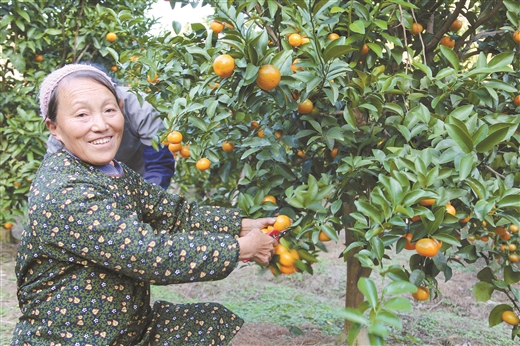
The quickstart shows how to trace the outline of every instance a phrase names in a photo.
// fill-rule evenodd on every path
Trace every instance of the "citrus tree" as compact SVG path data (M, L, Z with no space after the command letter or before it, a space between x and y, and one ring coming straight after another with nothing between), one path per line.
M120 67L135 74L134 90L147 92L146 100L163 112L167 132L157 135L157 145L168 145L178 160L177 181L182 191L190 191L206 202L239 206L247 216L287 215L294 221L269 267L275 275L297 271L312 273L312 266L329 240L339 241L338 232L345 230L345 250L342 254L347 264L346 307L342 315L347 320L348 340L352 344L361 329L367 331L370 344L382 344L390 329L402 327L396 312L412 309L406 294L413 293L414 299L423 300L438 296L437 277L441 272L448 281L452 275L451 262L473 263L482 258L486 264L477 275L480 282L473 288L476 300L489 300L495 290L506 293L512 303L497 306L488 318L491 327L503 321L513 324L512 337L518 333L519 291L512 285L519 281L517 244L520 208L519 132L520 9L514 1L407 1L401 0L361 1L266 0L262 1L202 1L215 7L214 16L205 23L192 24L189 32L179 36L179 25L157 37L152 50L121 52ZM385 259L403 251L411 251L407 268L385 264ZM369 275L374 270L384 277L384 287L379 293ZM169 131L182 134L172 141L168 137Z
M96 64L110 72L116 78L123 81L127 78L119 72L115 62L118 58L118 52L130 49L145 47L142 43L147 41L148 33L154 20L145 18L145 12L153 1L122 0L112 1L108 4L103 1L21 1L13 0L0 2L0 35L1 49L0 66L1 74L0 124L1 140L0 179L0 193L2 200L0 211L0 228L9 230L25 213L27 194L32 179L46 151L47 130L39 115L37 95L39 85L45 76L66 63L79 62Z

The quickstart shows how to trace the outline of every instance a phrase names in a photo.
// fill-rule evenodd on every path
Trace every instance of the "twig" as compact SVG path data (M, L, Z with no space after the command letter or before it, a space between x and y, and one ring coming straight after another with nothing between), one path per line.
M501 178L503 179L507 178L505 176L499 173L490 167L491 166L485 165L485 168L489 171L496 175L496 176Z
M442 300L438 300L440 301L438 302L434 305L428 309L428 313L429 312L433 309L440 305L442 302Z
M406 31L406 28L404 24L404 18L403 11L401 5L399 5L399 7L401 18L401 25L403 29L403 35L405 43L405 47L408 47ZM407 49L407 57L405 65L405 74L407 74L409 66L411 65L411 59L410 54Z
M280 42L278 37L274 31L271 26L265 26L264 28L267 32L269 37L272 39L274 44L280 48ZM255 6L256 12L257 10L258 15L262 16L263 12L262 8L261 8L260 4L258 4Z
M426 53L424 42L422 36L422 32L419 32L419 38L421 42L422 47L423 59L423 63L427 66ZM414 22L418 23L417 22L417 21L413 7L411 10L413 18L414 18Z
M441 39L441 38L449 29L451 25L457 18L462 9L465 5L466 1L464 0L459 0L456 7L451 15L446 21L438 30L430 42L426 45L426 49L428 52L432 51L437 45ZM462 36L460 41L463 41Z
M84 0L82 0L80 6L81 6L77 21L76 31L74 39L74 45L73 56L73 60L76 61L77 42L77 40L79 33L79 24L81 20L83 14L84 6Z

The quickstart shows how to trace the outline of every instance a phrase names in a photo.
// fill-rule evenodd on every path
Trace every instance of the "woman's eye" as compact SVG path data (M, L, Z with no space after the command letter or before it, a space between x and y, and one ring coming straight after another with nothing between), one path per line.
M85 113L80 113L76 115L78 116L76 117L84 117L88 115Z

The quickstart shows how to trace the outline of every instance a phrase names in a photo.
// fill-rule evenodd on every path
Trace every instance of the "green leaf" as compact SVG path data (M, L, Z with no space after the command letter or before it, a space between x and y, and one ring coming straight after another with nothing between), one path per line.
M477 301L485 302L491 299L492 294L495 288L495 286L494 285L487 282L478 282L478 283L474 285L472 291Z
M491 68L505 67L512 64L514 57L515 53L513 52L505 52L497 54L493 57L491 61L490 60L487 67Z
M361 325L368 325L369 321L359 310L351 308L345 308L334 313L339 317L352 322L357 323Z
M392 311L402 311L409 312L413 310L412 304L410 303L409 299L408 299L401 297L397 297L387 300L384 304L384 309Z
M382 223L382 219L381 210L380 210L374 206L366 202L362 201L356 201L353 203L355 203L357 211L373 219L375 223L381 224Z
M442 45L440 45L440 49L441 53L448 61L455 70L456 73L459 70L460 66L459 60L457 56L453 50L449 48Z
M346 38L342 36L342 37L330 42L325 49L323 53L323 57L326 63L333 59L338 57L349 53L350 52L356 50L350 45L346 45L345 42Z
M502 313L506 311L512 311L512 307L506 304L500 304L496 306L495 306L490 313L489 318L489 327L493 327L503 322L502 317Z
M378 299L377 290L375 285L373 281L368 278L363 277L358 280L358 288L360 291L365 297L372 308L376 307L378 303Z
M511 265L509 265L504 268L504 280L507 285L511 285L516 283L520 281L520 272L516 271Z
M467 129L466 129L454 124L444 124L450 136L458 145L465 153L470 153L473 148L473 144L471 136L469 136Z
M364 35L365 33L365 26L363 21L361 20L357 20L355 21L349 25L350 30L356 33L358 33Z
M383 295L395 295L405 293L412 293L417 291L417 287L413 284L407 281L397 280L399 281L394 281L385 286L383 290Z
M400 318L396 315L391 312L387 311L380 311L377 315L375 319L375 323L381 322L383 323L399 329L402 329L402 323Z
M472 154L468 153L462 156L458 165L459 173L460 180L463 180L467 178L473 169L474 160L474 156Z
M476 151L480 153L488 152L489 151L496 145L500 142L504 140L508 134L509 130L509 128L502 128L492 133L488 134L488 136L483 140L476 145Z

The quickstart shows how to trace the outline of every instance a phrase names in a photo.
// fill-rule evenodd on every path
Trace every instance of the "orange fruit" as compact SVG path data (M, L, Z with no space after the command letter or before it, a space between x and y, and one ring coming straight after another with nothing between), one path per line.
M230 77L233 73L235 66L234 58L227 54L222 54L215 59L213 65L214 72L220 77L222 78L226 78Z
M220 83L214 83L216 84L212 84L208 87L210 87L210 89L214 89L219 87L220 85Z
M329 39L331 40L335 40L339 38L340 36L338 34L334 33L330 33L328 36Z
M456 211L455 207L452 206L451 203L447 203L446 206L446 213L450 214L454 216L456 215Z
M319 240L323 242L325 241L329 241L332 239L326 235L323 231L320 231L318 238Z
M283 253L289 253L289 250L287 248L280 244L278 244L274 249L276 254L281 255Z
M514 42L519 43L520 45L520 30L516 30L514 34L513 33L513 38Z
M213 21L210 23L210 27L212 31L218 34L224 29L224 25L221 23L217 21Z
M481 236L480 240L483 242L488 242L489 240L489 236L485 235L483 236Z
M509 227L509 231L512 233L517 233L519 231L519 227L514 224L511 224Z
M169 142L174 144L181 143L183 138L182 134L178 131L171 131L173 132L169 133L167 138Z
M154 84L158 82L159 81L158 77L160 77L156 74L155 73L154 79L151 79L148 75L147 77L147 81L150 83Z
M259 71L257 76L256 83L260 88L267 91L273 89L279 85L281 78L280 72L276 66L269 64L260 67Z
M422 24L418 23L413 23L411 28L410 31L411 34L416 35L423 32L423 28Z
M517 247L516 244L509 244L508 247L509 251L516 251Z
M196 164L196 168L202 171L206 170L211 167L210 166L211 163L209 159L205 158L202 158L198 160Z
M235 29L233 25L229 23L224 23L224 26L229 29L233 30Z
M283 231L284 230L292 224L292 221L288 216L284 215L278 215L276 218L276 220L273 225L274 229L279 231Z
M438 243L436 243L433 239L429 238L422 238L416 242L416 252L422 256L429 257L435 257L439 251L439 248Z
M280 268L279 267L281 273L286 274L292 274L296 272L296 267L294 265L288 266L281 265Z
M339 150L338 148L333 148L333 151L332 149L331 154L332 158L336 158Z
M279 255L279 263L282 265L286 266L290 266L294 265L295 259L291 254L290 252L284 252Z
M405 234L403 236L406 240L407 241L405 246L404 248L408 250L414 250L416 249L416 245L415 243L411 243L412 237L413 239L413 234L409 233Z
M468 216L462 219L460 219L460 222L465 223L469 222L471 218L471 215L468 215Z
M300 61L300 59L295 59L292 64L291 67L291 71L292 69L293 73L295 73L299 70L303 70L304 69L298 66L296 66Z
M171 143L168 145L168 149L173 153L180 151L182 148L182 144L180 143Z
M467 240L472 242L476 240L476 237L474 236L470 236L466 238Z
M508 324L515 326L519 324L520 322L520 320L518 316L512 311L504 311L502 314L502 320Z
M412 294L412 295L414 299L419 301L423 301L427 300L430 296L430 293L428 288L424 286L419 286L417 292L413 293Z
M514 98L514 102L515 106L518 106L516 107L520 106L520 95L518 95Z
M131 56L130 59L130 61L134 62L140 59L138 58L140 57L132 56Z
M295 249L290 249L290 251L289 251L292 257L296 260L300 260L300 256L297 250Z
M117 36L114 32L110 32L106 34L106 38L109 42L113 42L116 41L117 37Z
M278 131L276 131L275 134L278 139L280 139L282 136L282 134Z
M456 32L462 28L462 23L459 19L455 19L457 20L453 21L449 28L450 31L455 32Z
M225 141L224 143L223 141L222 148L225 152L229 152L233 151L234 148L234 144L228 141Z
M265 134L264 133L263 129L260 128L257 134L259 136L257 137L263 138Z
M427 198L429 199L425 199L421 201L420 200L420 204L423 206L431 206L435 203L436 199L432 198Z
M504 233L506 234L500 235L500 237L502 240L506 240L506 241L510 239L511 237L511 233L508 232Z
M310 39L307 37L302 37L302 45L306 44L310 42Z
M117 72L118 70L118 66L114 65L110 67L110 70L113 72Z
M306 157L306 153L302 150L298 150L297 153L298 156L302 158L305 158Z
M508 257L509 261L513 263L515 263L519 261L519 256L516 254L510 254Z
M44 59L45 58L41 55L36 55L35 60L37 62L42 62Z
M420 221L421 219L422 218L418 215L412 217L412 222Z
M250 127L250 129L254 129L258 127L259 126L259 122L257 121L252 121Z
M262 200L261 204L268 202L272 202L270 203L276 204L276 198L274 196L270 195L266 195Z
M505 235L503 234L507 233L507 231L504 227L498 226L497 226L495 230L495 233L500 236Z
M7 229L11 229L14 225L14 224L10 222L6 222L4 225L4 228Z
M311 100L307 99L301 103L298 104L298 109L299 113L303 114L307 114L311 113L313 108L313 104Z
M292 33L288 38L289 44L293 47L297 47L301 45L302 43L302 39L301 35L300 35L296 33Z
M364 44L360 52L362 56L363 55L367 55L369 51L369 48L367 44Z
M441 39L440 44L445 46L449 48L454 48L455 44L455 41L449 36L445 36Z
M185 158L189 158L190 157L190 153L189 146L183 146L180 150L180 155Z

